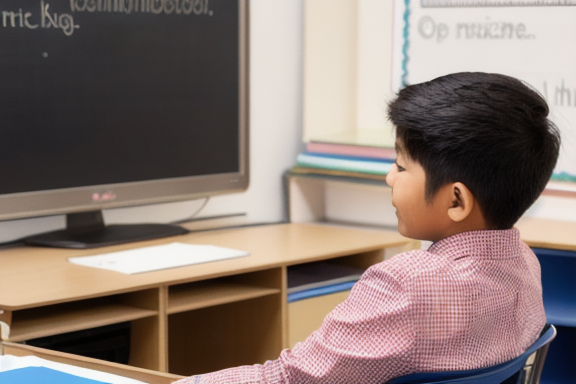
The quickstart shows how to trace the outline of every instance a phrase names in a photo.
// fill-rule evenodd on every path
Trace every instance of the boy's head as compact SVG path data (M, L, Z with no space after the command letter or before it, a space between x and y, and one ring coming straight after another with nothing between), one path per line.
M395 100L390 103L388 111L389 117L395 126L397 139L406 155L425 170L425 200L431 202L439 190L447 184L459 182L469 189L479 206L487 227L491 229L509 229L533 203L544 189L557 161L560 144L560 135L554 124L547 118L549 110L546 102L538 93L517 79L499 74L475 73L456 73L402 89Z

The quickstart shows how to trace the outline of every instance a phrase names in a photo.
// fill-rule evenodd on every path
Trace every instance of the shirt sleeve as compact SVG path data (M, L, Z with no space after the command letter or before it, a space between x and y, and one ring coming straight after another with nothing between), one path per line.
M214 383L243 384L270 383L313 384L328 383L332 384L358 382L367 384L374 383L380 384L394 377L412 372L411 358L414 347L414 317L411 313L411 303L409 294L402 284L402 279L397 278L380 263L370 268L354 286L347 300L340 304L327 316L319 329L311 334L304 342L299 343L292 349L283 350L278 359L259 365L238 367L184 379L178 384L189 383L210 384Z

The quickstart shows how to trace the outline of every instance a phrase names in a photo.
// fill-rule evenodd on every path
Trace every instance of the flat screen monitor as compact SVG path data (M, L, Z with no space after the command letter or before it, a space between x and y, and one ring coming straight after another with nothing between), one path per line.
M102 209L187 200L218 194L244 191L248 185L248 6L245 0L1 0L0 12L0 221L65 214L69 226L64 230L27 239L32 244L84 248L186 232L181 227L151 223L132 226L103 225Z

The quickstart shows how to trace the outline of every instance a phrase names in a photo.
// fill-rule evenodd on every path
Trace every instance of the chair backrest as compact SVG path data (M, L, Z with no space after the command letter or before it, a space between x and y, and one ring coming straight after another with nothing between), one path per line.
M532 346L520 356L504 363L489 367L471 370L421 373L416 373L394 378L386 384L484 384L488 383L493 384L507 383L538 384L550 342L556 337L556 330L553 325L547 324L541 335Z
M543 300L547 321L558 326L576 327L576 278L576 252L572 251L551 249L533 248L534 252L538 258L541 268L541 276L543 291Z

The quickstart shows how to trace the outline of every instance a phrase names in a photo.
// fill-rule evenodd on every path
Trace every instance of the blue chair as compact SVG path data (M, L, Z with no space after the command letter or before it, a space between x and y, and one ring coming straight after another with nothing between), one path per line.
M387 384L505 384L538 384L550 342L556 337L556 330L553 325L547 324L541 335L537 340L528 350L518 357L510 361L493 366L484 368L470 370L423 373L416 373L395 378L387 382Z

